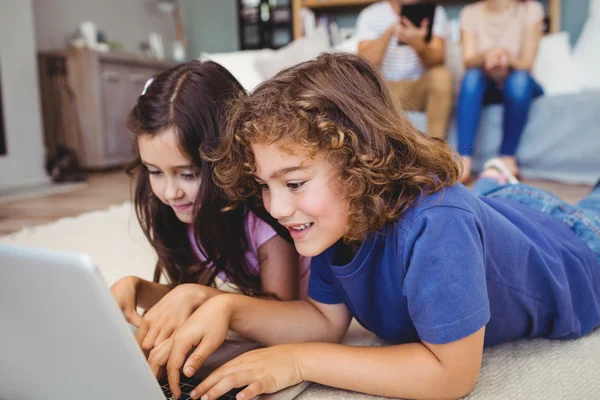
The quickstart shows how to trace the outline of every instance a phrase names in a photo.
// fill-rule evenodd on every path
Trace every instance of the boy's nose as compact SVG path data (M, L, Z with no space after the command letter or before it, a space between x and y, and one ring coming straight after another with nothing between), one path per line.
M294 207L292 203L285 194L276 194L273 190L269 197L269 205L265 204L265 206L272 217L278 220L284 219L293 215L294 211Z

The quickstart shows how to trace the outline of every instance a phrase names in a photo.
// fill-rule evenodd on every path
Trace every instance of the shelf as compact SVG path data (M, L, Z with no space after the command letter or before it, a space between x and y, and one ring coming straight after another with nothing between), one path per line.
M294 24L294 40L302 36L302 29L300 17L300 9L304 7L312 9L327 9L348 7L367 6L376 2L379 0L292 0ZM562 0L545 0L548 6L547 12L550 17L550 32L557 32L561 30L561 22ZM438 0L439 5L462 4L472 3L478 0Z
M294 33L293 38L297 39L302 36L302 29L300 15L300 10L304 7L312 9L326 9L350 7L365 7L378 1L379 0L292 0L292 9L294 21Z
M294 2L303 0L288 0L288 4L284 4L280 1L274 6L268 6L273 2L264 0L256 1L256 6L246 6L244 0L238 0L238 30L240 49L243 50L281 47L289 43L293 38L293 24L295 23L294 16L292 9Z
M313 9L320 8L343 7L360 6L364 6L372 4L379 0L302 0L302 6Z

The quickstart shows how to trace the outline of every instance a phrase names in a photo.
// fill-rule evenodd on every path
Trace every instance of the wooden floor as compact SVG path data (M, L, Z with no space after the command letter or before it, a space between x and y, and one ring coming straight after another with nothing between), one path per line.
M110 171L112 172L94 173L89 175L87 185L69 192L56 194L29 199L12 201L0 205L0 236L17 231L23 228L37 225L50 223L61 218L75 216L87 212L106 208L112 205L120 204L130 199L130 178L122 171Z
M106 208L112 205L119 204L130 199L130 181L123 171L112 172L96 173L90 175L86 186L66 193L56 194L29 199L12 201L0 205L0 236L14 232L26 227L49 223L64 217L71 217L87 212ZM584 196L589 192L590 187L583 185L570 185L552 182L538 181L524 181L553 193L571 203L575 202Z

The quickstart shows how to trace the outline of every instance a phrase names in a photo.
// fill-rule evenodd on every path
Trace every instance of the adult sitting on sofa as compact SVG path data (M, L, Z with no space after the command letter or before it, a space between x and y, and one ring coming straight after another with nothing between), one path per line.
M504 107L502 144L500 150L500 162L514 175L518 176L519 172L515 155L520 139L525 127L530 106L533 99L543 94L543 90L529 72L533 66L542 32L543 8L539 2L526 0L482 0L477 3L466 6L461 13L463 57L467 70L463 79L457 107L458 150L463 159L465 169L460 181L465 182L470 178L472 161L473 144L484 104L503 103Z
M434 137L445 138L452 109L453 88L452 75L444 65L445 53L445 42L447 34L447 16L442 6L437 6L434 16L431 41L426 42L429 21L425 22L419 27L414 26L408 19L399 17L402 5L418 2L418 0L389 0L373 4L360 12L356 27L356 37L359 42L358 53L366 58L379 68L384 78L389 82L392 94L396 100L401 101L405 109L413 111L427 111L427 133Z

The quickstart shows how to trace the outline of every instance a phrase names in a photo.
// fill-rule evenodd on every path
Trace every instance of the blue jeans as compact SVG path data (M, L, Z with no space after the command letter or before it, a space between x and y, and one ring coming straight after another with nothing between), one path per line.
M484 105L496 103L503 103L504 107L503 128L503 136L500 154L507 156L514 156L516 152L520 138L524 130L532 100L543 94L543 90L528 72L523 70L516 70L509 74L501 88L479 68L473 68L466 71L463 79L457 106L457 117L458 149L460 154L466 156L472 156L475 137Z
M523 184L507 185L499 184L496 180L489 178L482 178L477 181L471 190L482 196L491 198L498 197L511 199L555 217L568 225L579 237L585 241L594 252L600 263L600 180L596 184L589 195L574 205L569 204L555 196L540 189Z

